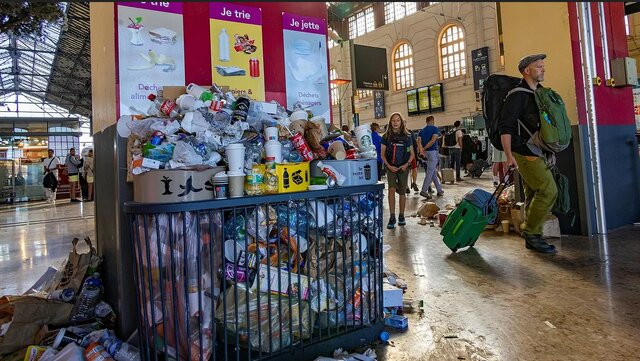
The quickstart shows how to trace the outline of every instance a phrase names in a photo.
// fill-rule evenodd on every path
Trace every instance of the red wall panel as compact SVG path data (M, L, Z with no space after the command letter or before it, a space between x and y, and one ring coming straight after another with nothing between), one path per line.
M286 91L284 68L282 22L282 12L287 12L324 19L325 23L327 16L326 2L244 2L239 5L262 8L265 81L266 101L275 100L286 106ZM209 2L184 2L185 61L185 79L187 84L191 82L206 85L211 84L212 80L211 67L211 51L209 27Z

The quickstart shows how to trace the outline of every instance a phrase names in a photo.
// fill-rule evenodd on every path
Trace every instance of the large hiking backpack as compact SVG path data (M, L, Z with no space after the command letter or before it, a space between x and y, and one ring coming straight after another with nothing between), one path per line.
M500 121L504 100L509 92L517 86L522 79L505 75L495 74L491 74L486 80L483 85L482 98L483 112L483 116L485 120L485 126L490 141L493 146L499 150L503 150L498 127Z
M570 225L573 226L575 219L575 212L572 210L569 189L569 179L558 170L557 166L553 166L551 170L557 189L557 197L553 206L551 212L556 215L561 215L569 217L570 221Z

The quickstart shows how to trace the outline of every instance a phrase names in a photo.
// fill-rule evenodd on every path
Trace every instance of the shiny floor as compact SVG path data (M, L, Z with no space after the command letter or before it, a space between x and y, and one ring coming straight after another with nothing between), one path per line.
M419 219L408 217L406 226L385 231L385 243L393 247L385 256L386 266L409 284L404 297L414 299L415 312L409 313L409 330L401 333L393 331L389 345L377 345L378 360L598 360L637 359L640 351L640 227L625 227L605 236L591 238L574 236L551 240L559 250L556 255L544 255L525 249L523 240L512 233L506 236L501 232L485 231L474 248L452 254L441 241L440 228L417 224ZM93 203L72 204L67 201L60 201L54 206L45 203L0 207L0 295L23 293L50 265L57 266L68 256L73 238L95 237ZM475 187L491 188L490 174L486 174L480 179L465 178L465 182L445 186L445 196L436 200L441 207ZM425 199L412 193L407 200L407 215L414 213ZM417 311L418 300L424 300L424 315Z

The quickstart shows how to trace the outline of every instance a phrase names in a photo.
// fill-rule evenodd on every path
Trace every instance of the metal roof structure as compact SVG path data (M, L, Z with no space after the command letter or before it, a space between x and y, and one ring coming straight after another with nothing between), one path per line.
M65 8L66 18L63 25L46 25L45 35L41 38L31 37L20 37L6 33L0 34L0 107L16 111L21 107L21 102L41 102L40 109L49 104L56 106L48 109L62 108L69 113L91 118L91 86L89 2L67 2ZM15 104L15 110L11 108L11 103Z

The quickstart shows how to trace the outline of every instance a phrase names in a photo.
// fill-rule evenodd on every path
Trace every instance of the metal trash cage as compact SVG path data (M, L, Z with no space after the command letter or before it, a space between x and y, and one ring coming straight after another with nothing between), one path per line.
M383 326L382 283L383 264L382 249L383 183L318 191L171 204L125 203L125 211L130 214L130 229L137 294L141 355L145 360L222 360L311 359L336 347L354 347L373 340Z

